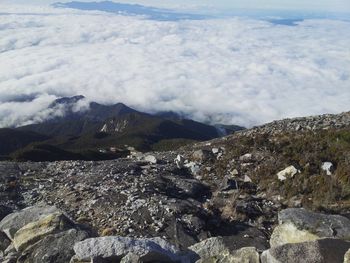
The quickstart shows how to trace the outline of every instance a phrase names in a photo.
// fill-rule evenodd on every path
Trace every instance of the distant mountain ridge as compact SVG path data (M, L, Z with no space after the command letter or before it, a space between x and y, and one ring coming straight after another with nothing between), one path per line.
M101 153L109 153L112 148L122 152L128 147L132 146L141 151L160 150L169 150L191 142L208 140L222 136L245 128L238 126L214 126L187 119L174 112L165 112L154 114L140 112L129 107L122 103L118 103L111 105L105 105L94 102L88 102L83 95L69 97L58 98L49 105L49 109L60 113L49 119L40 123L28 125L9 130L0 129L0 145L8 145L0 148L0 155L7 155L11 158L28 160L35 151L36 161L46 157L50 160L70 158L81 159L115 158L113 154L108 156ZM16 143L9 144L8 137L17 137ZM49 155L54 152L54 156Z
M85 97L80 95L79 96L59 98L50 104L49 108L53 109L56 108L64 107L66 113L62 116L57 116L41 123L23 126L18 128L20 130L27 131L31 131L47 135L48 136L77 136L84 133L97 131L100 127L102 122L110 118L117 117L129 113L135 113L137 111L128 107L122 103L118 103L113 105L105 105L94 102L88 103L88 107L83 110L74 110L78 103L85 99Z
M55 8L68 8L81 10L94 11L100 11L112 13L121 15L136 16L141 16L150 19L160 21L168 21L191 20L201 20L205 19L212 18L212 16L200 14L192 13L186 13L167 9L141 5L137 4L121 3L110 1L91 2L75 1L70 2L63 2L65 3L58 2L51 4Z

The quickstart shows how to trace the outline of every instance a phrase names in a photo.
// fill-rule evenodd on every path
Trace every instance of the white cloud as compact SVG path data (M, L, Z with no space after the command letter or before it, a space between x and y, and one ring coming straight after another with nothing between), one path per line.
M279 118L349 110L350 92L350 22L330 20L307 20L294 27L273 25L267 22L239 18L222 20L160 22L96 12L57 10L47 8L42 10L32 9L26 14L14 14L0 15L0 126L39 121L47 116L41 112L55 97L82 94L91 100L103 103L123 102L138 109L147 111L170 110L183 112L198 120L209 120L250 126ZM36 96L33 102L12 102L16 98L21 98L26 96ZM16 13L24 12L17 9Z

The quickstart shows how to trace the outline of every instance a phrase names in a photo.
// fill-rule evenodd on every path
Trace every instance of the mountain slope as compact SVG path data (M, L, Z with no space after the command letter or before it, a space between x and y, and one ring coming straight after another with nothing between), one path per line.
M84 133L97 131L105 120L109 118L121 116L128 113L136 112L138 111L132 109L121 103L119 103L112 105L104 105L93 102L87 103L86 108L80 109L78 103L84 100L84 96L75 96L70 98L61 98L54 101L49 107L54 110L61 110L65 113L63 116L53 118L38 124L34 124L20 127L18 129L20 130L37 132L49 136L78 136Z
M102 148L119 147L126 145L132 146L141 151L147 151L152 150L154 144L158 144L158 150L163 140L172 140L174 145L182 145L187 142L207 140L215 138L219 135L214 127L188 120L184 120L174 121L157 117L142 113L137 112L123 115L117 118L113 118L106 121L98 131L85 133L80 136L72 137L67 140L60 140L56 145L64 149L74 150L75 149L93 149L97 150Z
M206 124L183 118L178 114L171 112L152 115L137 111L121 103L110 105L104 105L94 102L89 102L82 96L76 96L58 99L52 102L48 108L50 115L49 119L40 123L19 127L15 130L23 133L30 132L43 135L46 141L37 144L38 140L32 140L36 144L14 148L6 154L12 153L12 158L23 160L28 159L33 160L30 156L38 156L35 160L53 160L56 156L57 160L68 159L89 159L95 156L97 160L114 157L118 154L100 156L100 153L110 152L112 148L122 152L130 145L140 151L161 150L171 150L193 142L213 139L226 134L228 129L220 127L220 128ZM86 157L87 152L96 154L90 154ZM18 152L13 153L14 149Z
M24 147L31 143L36 142L44 141L48 139L49 139L49 137L44 135L29 131L23 131L14 129L6 128L2 128L4 129L0 129L0 155L7 155L12 152L16 150Z
M214 164L207 160L200 162L200 175L206 183L220 185L225 178L230 178L240 185L240 191L250 191L246 184L254 184L264 198L279 202L284 206L299 206L321 211L348 212L350 208L350 112L338 114L332 114L280 120L233 134L224 138L218 138L208 142L185 146L180 150L190 157L191 152L199 150L210 151L214 148L219 149L222 155ZM223 204L219 208L225 217L236 217L238 212L230 208L238 204L236 200L232 204L217 197L216 204ZM252 200L246 206L255 205L256 200ZM206 170L207 165L211 167L210 171Z

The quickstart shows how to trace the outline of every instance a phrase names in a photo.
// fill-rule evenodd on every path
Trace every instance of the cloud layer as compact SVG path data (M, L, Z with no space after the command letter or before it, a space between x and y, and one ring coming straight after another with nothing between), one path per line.
M262 21L239 18L216 20L163 22L96 12L92 12L45 9L0 15L0 126L25 124L42 120L47 115L42 111L57 97L82 94L90 100L105 103L123 102L137 109L151 112L169 110L181 112L198 120L228 123L250 126L280 118L325 113L333 113L350 110L350 22L331 20L307 20L294 27L273 24Z

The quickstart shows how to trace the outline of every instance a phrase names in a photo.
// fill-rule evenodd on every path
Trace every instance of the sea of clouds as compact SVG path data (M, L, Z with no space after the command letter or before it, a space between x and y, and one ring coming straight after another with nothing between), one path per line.
M281 118L326 113L335 113L350 110L350 22L335 20L306 20L295 26L277 25L264 21L241 18L215 19L194 21L157 21L93 11L84 11L48 8L29 8L0 5L0 127L21 125L44 120L48 115L47 107L55 98L82 94L89 100L104 103L122 102L139 110L150 112L171 110L185 114L200 121L251 126Z

